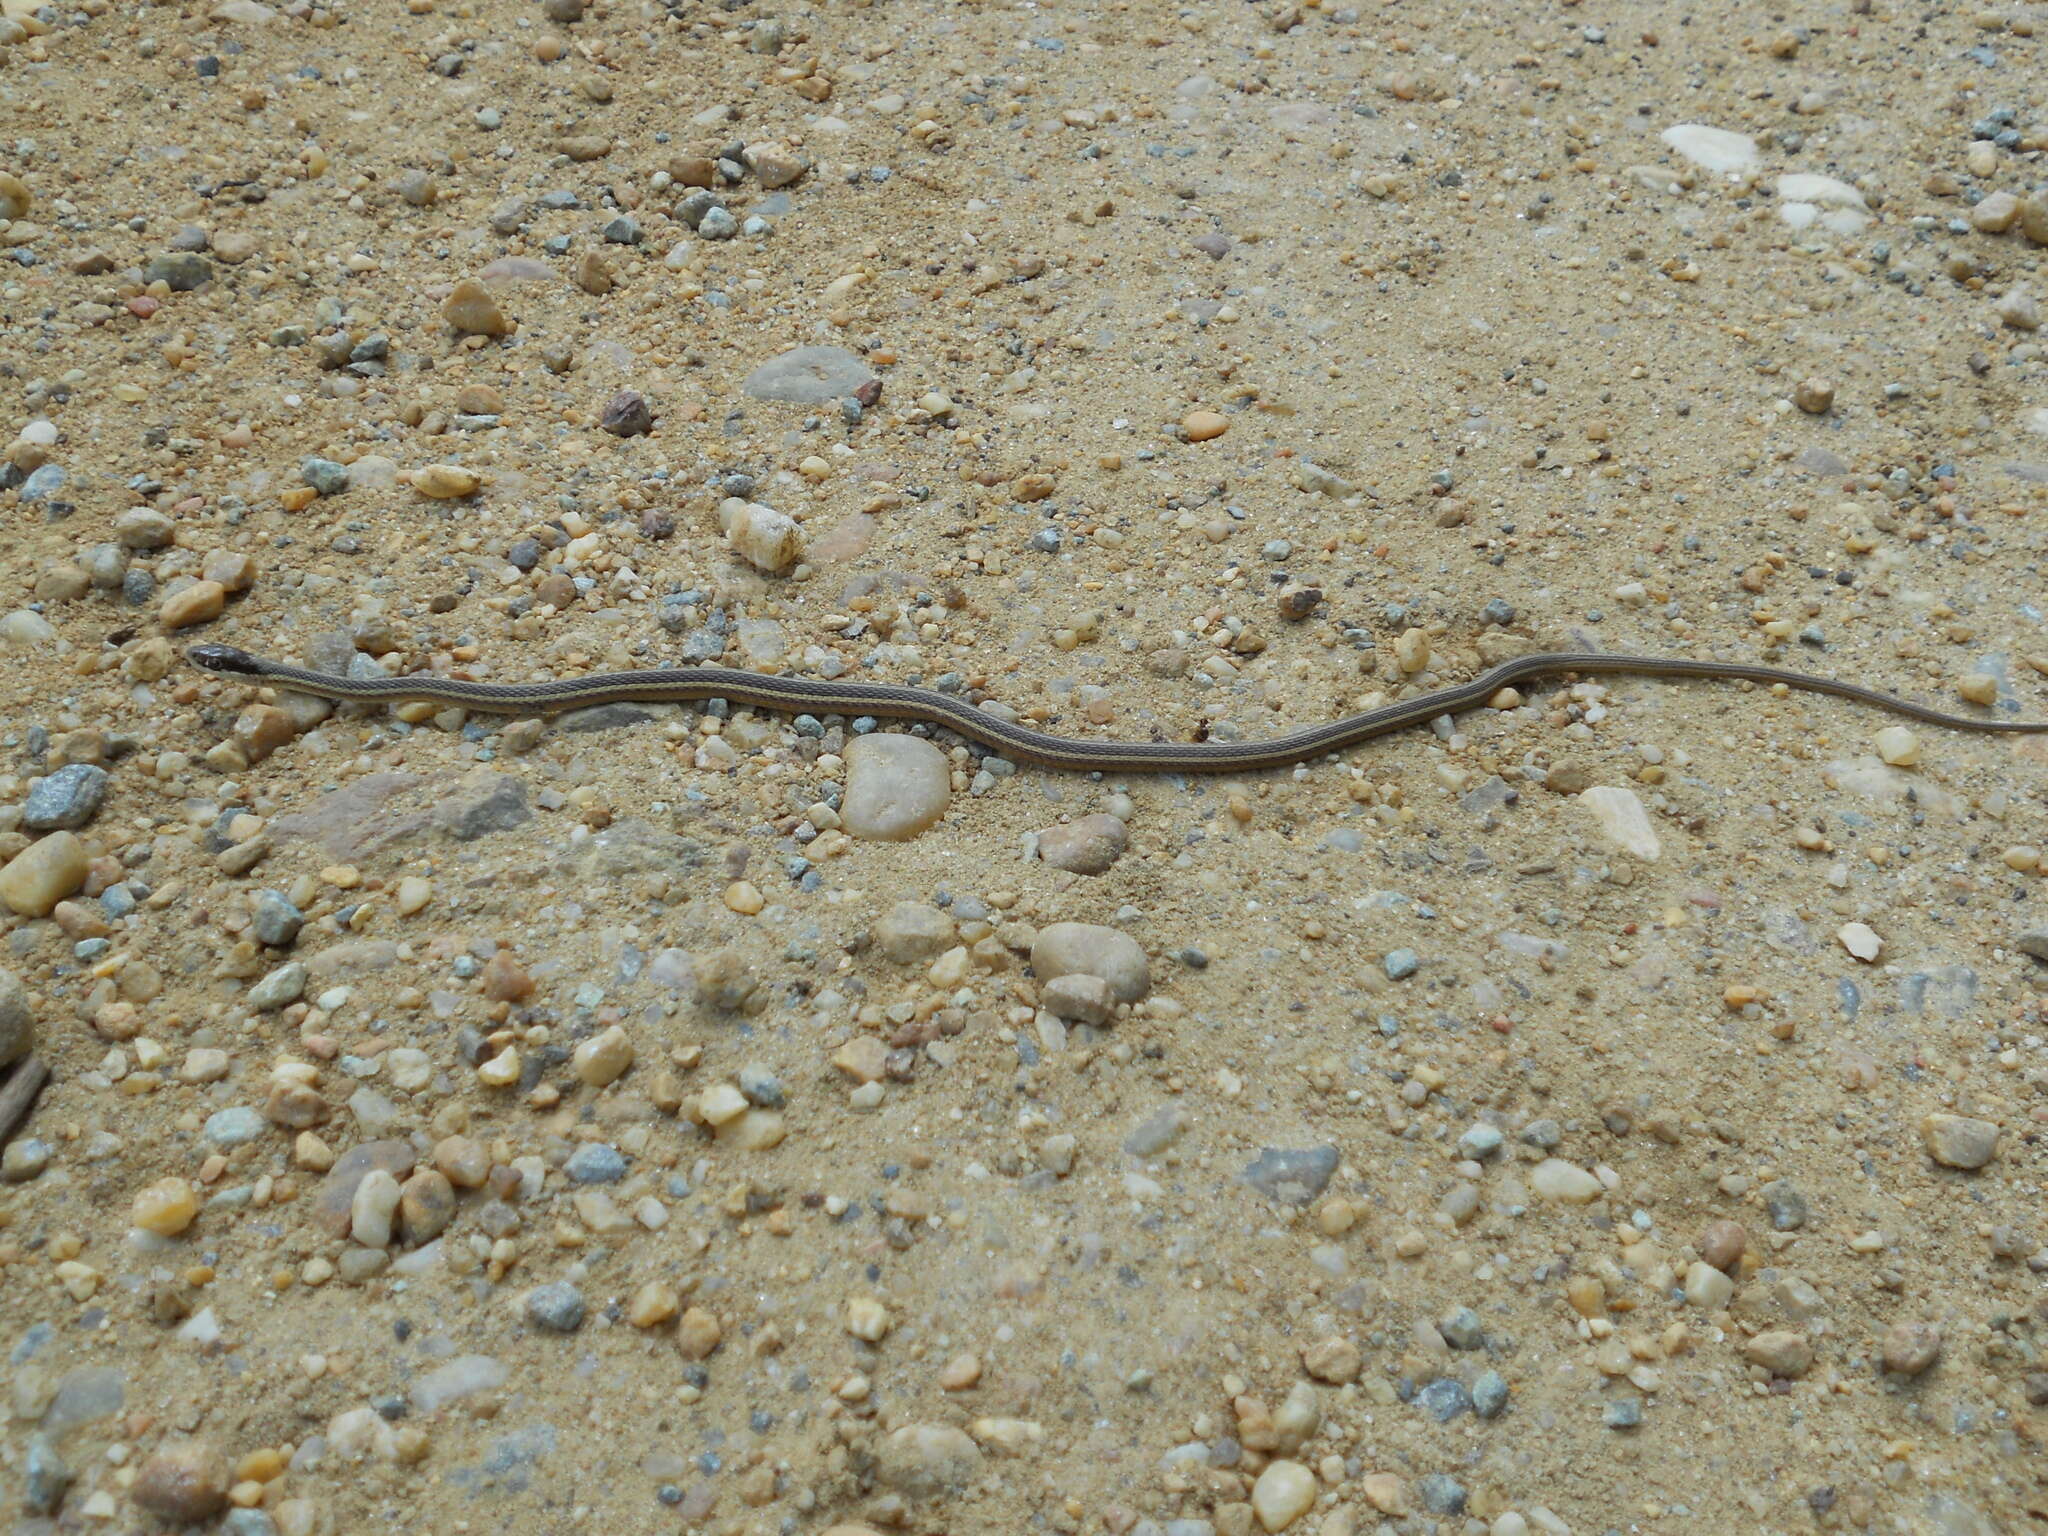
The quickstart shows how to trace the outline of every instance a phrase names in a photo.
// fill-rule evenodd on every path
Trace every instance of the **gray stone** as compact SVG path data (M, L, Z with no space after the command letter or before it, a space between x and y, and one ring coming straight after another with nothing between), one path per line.
M650 404L642 393L629 389L619 391L607 400L600 412L600 426L607 433L620 437L644 435L652 431L654 415Z
M1475 1350L1481 1348L1485 1339L1482 1321L1476 1312L1468 1307L1460 1307L1438 1323L1438 1332L1454 1350Z
M225 1151L255 1141L265 1133L268 1123L256 1109L245 1106L233 1106L216 1112L205 1120L203 1133L207 1142L217 1150Z
M1040 930L1031 948L1031 966L1041 982L1074 973L1096 976L1108 983L1119 1002L1137 1002L1150 989L1149 967L1142 948L1129 935L1103 925L1063 922L1053 923Z
M1499 1152L1504 1141L1501 1131L1489 1123L1482 1121L1469 1126L1461 1135L1457 1146L1464 1156L1476 1161L1483 1161Z
M536 1287L526 1298L526 1314L537 1327L559 1333L574 1332L582 1326L586 1315L586 1302L580 1290L571 1283L558 1281Z
M1553 1150L1561 1144L1562 1132L1560 1124L1554 1119L1543 1118L1529 1122L1518 1138L1524 1144L1544 1150Z
M782 1107L785 1101L785 1091L778 1078L764 1068L750 1065L742 1067L737 1076L738 1087L749 1102L759 1107L773 1109Z
M1444 1474L1429 1474L1418 1479L1416 1486L1425 1508L1431 1513L1443 1515L1454 1515L1462 1513L1466 1507L1467 1491L1456 1479Z
M36 1023L25 986L17 975L8 970L0 969L0 1068L5 1068L30 1053L36 1042Z
M557 731L579 733L626 728L652 722L653 716L640 706L623 701L591 706L567 712L554 718L553 725Z
M1414 949L1398 948L1388 952L1383 959L1385 974L1391 979L1398 980L1413 975L1420 965L1420 957Z
M1603 1407L1603 1421L1608 1428L1618 1430L1633 1429L1641 1424L1643 1416L1642 1402L1634 1397L1624 1397L1611 1400Z
M1472 1400L1467 1388L1454 1378L1439 1378L1428 1383L1417 1393L1416 1403L1438 1423L1445 1423L1472 1408Z
M74 1476L46 1436L38 1434L29 1438L24 1463L23 1505L29 1513L39 1515L55 1514Z
M1480 1418L1489 1419L1497 1417L1507 1406L1509 1389L1505 1379L1497 1371L1489 1370L1480 1374L1473 1384L1471 1393L1474 1410Z
M307 983L307 969L303 963L292 961L271 971L255 984L248 992L248 1005L259 1011L269 1011L284 1007L299 1000L303 996Z
M42 832L83 827L97 815L103 801L110 776L105 769L86 763L69 763L41 779L31 788L24 805L23 821L28 830Z
M304 459L301 468L301 480L321 496L333 496L341 494L349 488L350 478L348 467L336 461L316 456Z
M26 1183L38 1178L48 1167L52 1154L51 1146L40 1138L31 1136L17 1139L7 1145L0 1157L0 1180L10 1183Z
M294 943L304 923L304 914L283 894L273 889L259 892L252 909L252 930L260 943L274 947L288 947Z
M61 466L46 463L30 473L22 483L18 492L18 500L24 503L36 503L50 499L61 488L67 477L66 471Z
M572 1182L582 1184L615 1184L624 1177L627 1170L625 1158L616 1148L604 1143L584 1143L566 1161L563 1169Z
M1188 1122L1186 1112L1178 1105L1164 1105L1132 1129L1124 1143L1125 1151L1139 1157L1149 1157L1171 1145L1184 1131Z
M174 292L192 292L213 278L212 263L195 251L172 251L154 258L144 267L143 278L147 284L162 280Z
M2048 929L2025 932L2015 942L2015 947L2022 952L2039 961L2048 962Z
M1286 1149L1267 1147L1243 1172L1244 1180L1269 1198L1282 1203L1302 1205L1318 1197L1326 1188L1340 1161L1338 1149L1331 1144L1307 1149Z
M119 1412L124 1407L126 1378L123 1371L114 1366L89 1366L74 1368L60 1380L57 1391L43 1415L42 1428L54 1438L60 1438L72 1429L101 1420Z
M752 398L810 405L829 404L852 394L873 377L858 353L835 346L808 346L786 352L755 369L743 382L743 393Z
M714 206L706 210L698 222L697 229L700 238L717 241L731 239L738 231L739 225L735 216L723 206Z
M1778 1180L1764 1186L1760 1193L1774 1230L1781 1231L1796 1230L1803 1227L1808 1218L1808 1205L1802 1193L1787 1180Z
M278 1536L278 1529L273 1519L266 1511L256 1508L238 1508L230 1511L222 1521L221 1530L222 1536Z
M436 821L457 841L472 841L494 832L509 830L531 820L524 781L508 775L491 774L478 779L466 780L461 791L449 798L436 811Z

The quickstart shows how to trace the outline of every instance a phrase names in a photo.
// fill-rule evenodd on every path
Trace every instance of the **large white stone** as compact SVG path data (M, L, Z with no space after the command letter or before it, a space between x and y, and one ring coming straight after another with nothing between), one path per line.
M1664 143L1683 158L1709 171L1717 173L1733 173L1753 167L1759 163L1760 156L1756 142L1745 134L1698 124L1679 124L1666 129L1661 136Z
M946 756L929 741L902 733L878 732L856 737L846 748L846 785L839 813L843 829L855 837L892 841L908 841L942 818L949 804L951 789L950 767Z
M1595 786L1582 792L1578 800L1593 816L1603 836L1610 842L1632 856L1647 862L1657 861L1661 852L1661 843L1639 798L1629 789L1611 786Z

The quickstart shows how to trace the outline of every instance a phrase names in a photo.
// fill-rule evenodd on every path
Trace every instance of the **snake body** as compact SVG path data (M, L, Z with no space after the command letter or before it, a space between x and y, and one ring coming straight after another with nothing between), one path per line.
M335 675L251 655L233 647L203 643L187 652L192 663L213 672L262 680L284 689L333 700L378 704L417 701L494 713L542 715L613 702L689 702L714 698L782 712L888 717L941 725L1008 756L1081 772L1248 772L1288 766L1484 703L1502 689L1529 680L1566 674L1629 675L1754 682L1840 697L1928 724L1970 732L2048 733L2048 720L2013 720L1953 714L1840 679L1750 663L1591 652L1537 652L1503 662L1466 681L1346 717L1257 741L1137 742L1063 737L1015 723L951 695L916 687L771 675L711 666L638 670L528 683L486 683L422 674L367 680Z

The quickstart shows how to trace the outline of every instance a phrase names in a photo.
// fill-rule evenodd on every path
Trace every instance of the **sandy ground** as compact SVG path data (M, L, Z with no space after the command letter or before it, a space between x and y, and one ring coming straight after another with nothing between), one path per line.
M53 1075L0 1169L1 1505L17 1531L134 1530L189 1517L229 1531L1137 1532L2021 1531L2044 1517L2042 743L1900 724L1848 703L1705 682L1564 683L1294 770L1222 779L1013 770L949 735L863 762L862 722L663 707L549 725L315 704L187 667L194 640L310 663L510 681L690 661L941 687L1071 735L1242 741L1448 682L1531 647L1776 660L1978 714L2047 715L2048 359L2043 358L2042 7L1281 4L185 4L5 5L0 40L1 435L0 674L0 1061L32 1047ZM912 837L875 837L870 797L895 802Z

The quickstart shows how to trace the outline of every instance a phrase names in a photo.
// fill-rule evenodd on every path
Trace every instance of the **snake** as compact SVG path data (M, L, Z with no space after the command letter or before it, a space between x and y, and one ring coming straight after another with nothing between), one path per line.
M339 702L374 704L419 702L493 713L535 716L618 702L696 702L715 698L777 712L885 717L945 727L1000 754L1060 769L1110 773L1248 773L1294 765L1485 703L1505 688L1530 680L1565 676L1624 675L1748 682L1835 696L1934 726L1965 732L2048 734L2048 721L1958 715L1840 678L1759 664L1639 654L1569 651L1530 653L1498 663L1466 681L1270 738L1245 741L1130 741L1065 737L1016 723L957 696L919 687L759 673L713 666L650 668L523 683L487 683L423 673L368 679L333 674L255 656L228 645L202 644L189 648L188 660L209 672L261 680L278 688Z

